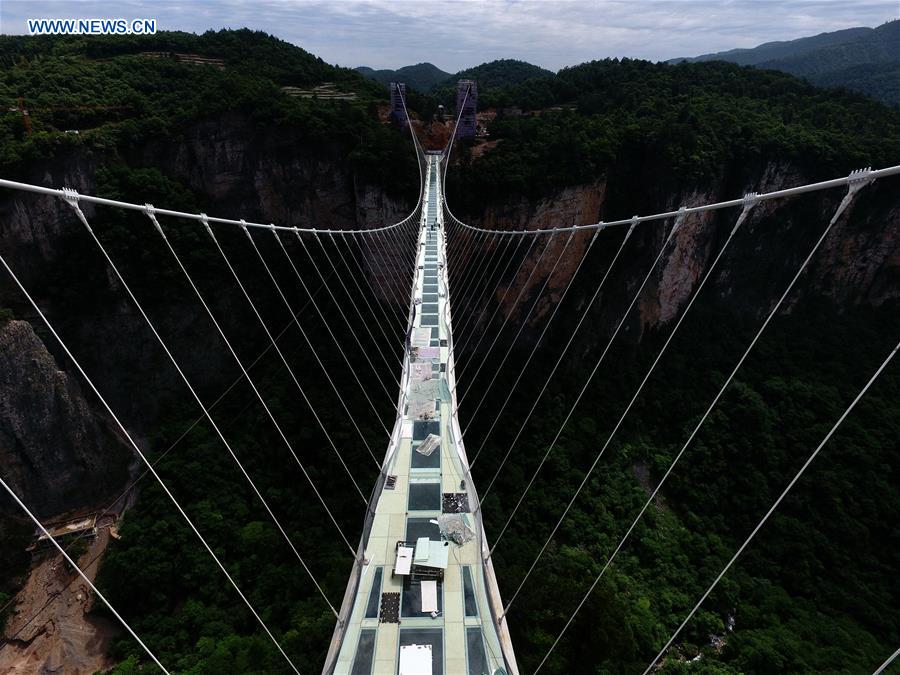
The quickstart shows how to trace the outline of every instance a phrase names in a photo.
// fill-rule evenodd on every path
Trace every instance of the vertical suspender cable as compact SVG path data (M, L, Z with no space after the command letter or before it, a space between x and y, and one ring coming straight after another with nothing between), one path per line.
M351 364L346 355L340 342L333 332L330 325L315 300L310 294L307 286L293 260L286 248L278 231L273 229L272 232L302 287L310 297L314 308L347 366L357 384L370 406L384 432L390 437L390 433L382 420L374 404L369 396L367 389L360 380L355 368Z
M643 675L648 675L672 644L706 599L753 539L804 473L833 435L867 392L900 349L899 341L869 380L831 428L823 439L794 476L766 513L717 576L650 664L646 668ZM875 672L881 673L900 653L900 648Z
M804 260L754 336L746 349L691 432L689 436L650 495L619 544L602 569L573 613L544 660L545 660L557 643L602 577L614 557L622 547L630 534L671 473L678 462L692 442L710 414L727 389L746 359L793 289L817 251L835 224L850 204L855 196L861 188L868 184L869 180L860 180L849 184L847 193L840 203L827 226L817 240ZM878 373L884 368L893 356L893 352L882 366ZM856 399L858 401L865 389ZM841 418L840 423L849 410Z
M519 328L503 355L500 362L494 370L493 375L471 416L466 428L468 428L480 409L487 396L490 392L496 379L506 362L529 320L533 311L542 298L543 294L556 271L560 261L564 256L576 232L571 231L566 241L537 293L536 297L521 320ZM466 390L458 401L460 406L470 390Z
M900 648L899 648L891 654L873 673L873 675L881 675L897 658L900 654Z
M118 612L57 541L46 529L40 521L1 477L0 484L10 496L23 510L44 535L87 584L96 596L100 599L143 649L152 660L162 671L168 675L169 672L150 649L141 639L128 623Z
M517 432L481 498L481 503L486 498L521 436L528 422L536 409L548 387L550 382L557 371L586 318L589 311L594 305L610 274L635 228L633 223L627 231L592 296L585 305L581 315L575 327L570 333L568 340L543 384L541 389L519 427ZM472 460L477 459L478 455Z
M347 317L340 302L337 299L331 289L330 285L324 283L324 287L334 306L337 307L339 313L347 326L348 332L356 342L361 352L371 368L376 380L390 401L392 406L394 405L394 398L388 390L383 381L379 372L369 356L369 353L360 340L352 324ZM319 277L324 282L324 278L319 267L299 232L294 232L295 236L300 243L306 254L309 261ZM332 268L332 278L340 275Z
M539 552L507 604L506 612L524 585L556 533L602 457L653 373L702 290L715 271L721 258L756 202L755 195L748 195L745 206L731 230L725 242L711 264L707 269L695 292L680 315L675 325L622 413L581 481Z
M204 222L204 226L236 282L240 290L280 358L288 371L319 426L345 470L364 503L367 501L364 495L312 404L290 367L285 356L279 347L240 278L208 223ZM353 549L350 545L337 521L293 447L268 405L248 376L248 381L256 392L263 407L280 437L292 455L347 546L355 556ZM245 235L253 242L248 230L244 228ZM241 368L244 369L239 359L235 356Z
M679 229L683 218L683 213L677 217L675 222L653 262L628 306L623 313L617 326L607 343L602 353L579 392L550 444L516 504L506 521L492 548L492 553L509 526L542 468L555 446L573 413L593 379L631 310L634 306L662 257L675 232Z
M529 355L524 364L519 370L516 380L508 390L505 398L498 412L494 415L489 430L481 437L481 443L470 465L471 468L497 424L512 396L530 364L559 309L578 275L600 232L598 229L591 236L590 240L569 281L566 285L558 301L554 303L551 313L531 350ZM463 432L464 437L471 423L471 419ZM472 417L477 413L478 407Z
M299 672L278 641L215 553L171 492L125 427L109 405L56 330L17 277L4 258L0 254L0 262L10 275L20 290L82 376L137 455L144 463L197 537L276 647L295 673ZM77 194L73 191L68 191L65 196L69 204L74 204L79 218L90 231L90 227L77 203Z

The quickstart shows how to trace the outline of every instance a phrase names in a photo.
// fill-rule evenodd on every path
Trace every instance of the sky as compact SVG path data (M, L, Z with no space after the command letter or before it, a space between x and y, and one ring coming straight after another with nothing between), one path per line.
M524 60L553 70L602 57L626 57L659 60L753 46L770 41L792 39L855 26L875 26L900 16L900 0L247 0L0 0L0 34L27 34L26 18L156 18L159 30L181 30L201 33L209 29L246 27L266 31L316 54L329 63L353 67L393 68L427 61L450 73L501 57Z

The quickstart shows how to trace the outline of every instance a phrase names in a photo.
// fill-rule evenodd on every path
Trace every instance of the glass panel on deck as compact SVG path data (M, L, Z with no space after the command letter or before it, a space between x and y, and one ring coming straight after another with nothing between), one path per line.
M373 577L372 587L368 598L366 607L365 618L377 618L378 615L383 569L380 565L375 571Z
M477 603L474 591L474 585L470 566L462 567L463 580L465 617L478 617Z
M423 440L430 434L440 435L440 423L427 421L417 420L413 422L413 440Z
M433 541L441 541L440 530L437 524L430 522L433 518L407 518L406 541L414 544L419 537L428 537Z
M354 660L351 675L371 675L376 637L376 629L362 629L360 635Z
M441 487L439 483L410 483L409 487L408 510L413 511L439 511L441 508Z
M401 602L401 617L406 618L427 617L431 616L430 612L421 612L422 596L421 581L414 581L408 576L403 579L403 588ZM439 580L436 582L437 588L437 611L440 613L443 609L443 582Z
M482 675L490 672L485 653L484 645L481 626L466 627L466 635L468 658L468 671L469 675Z
M410 629L400 629L399 647L414 645L432 645L432 675L443 675L444 671L443 648L443 640L442 629L427 629L410 628Z

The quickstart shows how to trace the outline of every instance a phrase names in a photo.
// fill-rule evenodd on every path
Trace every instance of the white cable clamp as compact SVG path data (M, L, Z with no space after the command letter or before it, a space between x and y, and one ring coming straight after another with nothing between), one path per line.
M875 180L873 176L871 167L867 167L850 172L848 178L848 189L854 193L866 186Z
M207 214L201 212L200 217L201 223L202 223L210 236L215 240L216 238L211 227L209 223Z
M746 219L749 213L760 201L758 192L747 192L742 199L742 210L735 223L731 231L730 236L734 236Z
M77 191L73 189L65 187L61 189L63 198L66 202L74 211L78 218L89 232L94 233L85 215L80 207L79 201L80 197Z
M669 235L670 237L674 235L677 230L682 226L684 219L686 215L686 206L682 205L678 210L672 230Z
M243 230L248 238L252 241L252 238L249 232L249 230L246 222L243 218L239 220L240 226Z
M70 206L74 208L78 208L79 202L80 197L78 192L74 189L63 187L61 190L63 198Z
M165 235L158 220L155 215L156 210L154 206L147 202L144 206L144 210L146 214L153 224L159 233L165 238Z
M627 233L626 238L631 235L633 231L639 223L639 215L634 215L631 220L629 228Z

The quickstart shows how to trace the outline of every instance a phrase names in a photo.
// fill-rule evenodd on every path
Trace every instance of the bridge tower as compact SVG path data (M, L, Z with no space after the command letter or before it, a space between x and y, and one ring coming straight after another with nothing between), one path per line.
M403 128L407 126L407 117L405 105L406 89L406 83L390 82L390 90L391 120Z
M470 138L475 136L476 130L477 94L477 83L473 80L463 79L458 81L457 87L456 106L456 110L459 117L459 125L456 131L456 137L461 138Z

